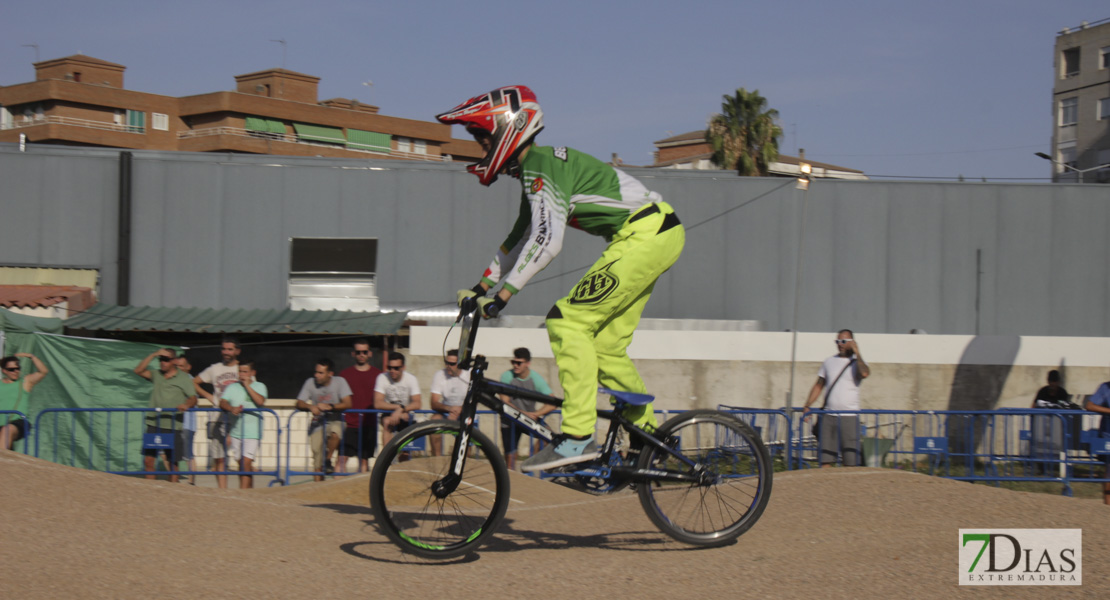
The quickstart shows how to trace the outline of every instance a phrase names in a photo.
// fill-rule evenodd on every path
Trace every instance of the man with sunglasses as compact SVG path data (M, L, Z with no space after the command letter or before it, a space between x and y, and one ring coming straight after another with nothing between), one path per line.
M431 407L436 413L432 418L458 420L463 402L469 387L469 372L461 371L458 364L458 349L447 350L444 361L445 367L435 372L432 379L430 394L430 401ZM441 436L435 436L431 439L433 456L440 455Z
M524 347L513 349L514 357L511 361L511 369L503 373L500 379L501 383L550 395L552 391L549 385L543 377L530 369L531 361L530 349ZM507 465L511 469L515 468L520 439L524 431L522 427L510 419L501 419L501 431ZM543 417L554 410L555 406L533 401L501 395L500 400L513 406L534 420L542 421ZM534 441L531 450L533 454L539 450L539 441Z
M804 406L803 421L808 414L811 407L826 388L824 409L830 411L860 411L859 387L863 379L870 375L870 368L864 360L852 331L848 329L843 329L838 332L835 342L838 353L824 361ZM859 415L822 415L817 433L820 450L820 462L822 467L830 467L840 454L845 466L860 466Z
M50 372L42 361L30 353L17 353L0 359L0 406L0 410L13 410L28 416L28 401L31 390ZM11 450L16 442L26 437L29 425L26 420L11 414L0 414L0 449ZM19 358L29 358L35 366L37 372L21 377L22 369Z
M196 387L188 375L178 370L176 350L170 348L163 348L148 355L134 368L134 373L152 382L153 386L150 398L150 408L159 408L176 412L168 416L163 413L151 412L146 413L146 434L155 433L170 436L174 443L172 451L149 449L143 449L145 471L154 471L158 453L162 453L169 471L174 472L170 477L170 483L177 483L178 462L184 451L183 426L184 412L196 406L197 402ZM159 365L158 373L154 374L147 366L157 357ZM147 479L156 479L155 475L146 475Z
M394 433L415 422L412 412L421 409L421 392L417 378L413 375L405 371L405 356L398 352L391 352L388 357L387 372L378 377L374 392L374 405L376 409L393 411L382 418L382 444L388 443Z
M358 457L358 472L369 472L369 458L373 457L376 450L378 427L378 415L373 413L354 413L349 411L345 413L346 427L336 470L341 473L346 472L346 464L348 457ZM373 355L368 338L360 338L353 342L352 357L356 363L340 372L340 376L347 381L351 391L351 409L360 410L373 409L374 386L382 371L371 363Z

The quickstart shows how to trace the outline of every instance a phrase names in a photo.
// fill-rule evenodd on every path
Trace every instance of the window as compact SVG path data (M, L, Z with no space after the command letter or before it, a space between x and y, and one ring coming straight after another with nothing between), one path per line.
M9 128L12 124L12 115L10 111L5 106L0 105L0 129L5 129Z
M1078 168L1077 156L1078 157L1077 149L1073 142L1069 142L1071 143L1058 145L1058 162L1074 169ZM1065 170L1062 166L1060 170Z
M414 140L414 147L413 152L417 154L427 154L427 148L425 140Z
M1110 46L1100 48L1099 69L1105 69L1110 68Z
M1078 47L1062 51L1061 60L1061 79L1074 76L1079 75L1079 66L1080 50Z
M22 113L24 121L40 120L44 120L45 116L43 107L41 103L35 102L36 103L25 104Z
M168 115L160 113L152 113L152 129L162 131L168 131Z
M1075 97L1060 100L1059 123L1060 126L1064 126L1075 125L1077 121L1078 111L1078 99Z
M1097 119L1102 120L1106 119L1110 119L1110 97L1106 98L1103 98L1098 101L1097 110Z
M124 115L123 111L117 109L114 113L114 117L113 120L114 124L119 125L124 125Z
M397 150L400 152L411 152L411 140L406 137L397 137Z
M126 114L128 130L135 133L145 133L145 111L126 110Z

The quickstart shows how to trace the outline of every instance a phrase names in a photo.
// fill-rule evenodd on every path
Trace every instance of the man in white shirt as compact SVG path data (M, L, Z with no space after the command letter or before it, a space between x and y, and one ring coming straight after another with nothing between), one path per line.
M383 445L389 442L394 433L413 423L415 418L412 412L421 409L421 393L418 380L414 375L405 371L405 356L398 352L391 352L388 357L387 372L379 376L374 389L374 408L380 410L391 410L381 420Z
M803 420L826 386L830 386L825 395L825 403L821 408L828 411L859 411L861 407L859 397L859 387L863 379L870 375L870 368L863 359L858 345L851 330L843 329L838 332L835 342L839 352L824 361L804 407ZM820 448L820 462L822 467L832 466L839 453L845 466L856 466L860 465L859 415L825 415L820 417L817 435Z
M197 393L211 402L214 407L219 408L224 390L239 380L239 363L238 358L241 352L241 347L238 341L232 338L224 338L221 343L221 362L212 364L193 379ZM209 457L213 460L212 470L219 472L226 472L226 461L228 445L229 423L225 413L208 413L214 417L207 423L207 436L209 440ZM217 475L218 488L227 489L227 475ZM199 384L212 385L211 393Z
M432 380L430 395L431 408L437 413L431 418L458 420L460 415L462 405L469 388L469 372L461 371L458 364L458 349L453 349L448 351L444 361L445 367L434 374ZM440 455L441 436L431 437L433 457Z

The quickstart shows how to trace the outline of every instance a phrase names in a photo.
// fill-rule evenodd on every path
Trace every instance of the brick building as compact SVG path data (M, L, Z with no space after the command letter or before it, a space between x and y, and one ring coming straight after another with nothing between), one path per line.
M377 107L342 98L317 100L319 78L279 68L236 76L236 91L221 91L178 98L124 89L124 66L81 54L35 63L36 81L0 87L0 142L18 142L22 133L28 142L138 149L339 157L388 158L431 161L474 161L482 152L474 141L452 139L450 125L380 115Z
M697 130L656 141L655 161L651 166L661 168L705 170L720 169L711 162L712 150L703 130ZM847 179L868 179L862 171L814 161L807 161L812 167L813 177L822 178ZM800 173L800 158L781 154L777 160L769 165L770 176L797 177Z

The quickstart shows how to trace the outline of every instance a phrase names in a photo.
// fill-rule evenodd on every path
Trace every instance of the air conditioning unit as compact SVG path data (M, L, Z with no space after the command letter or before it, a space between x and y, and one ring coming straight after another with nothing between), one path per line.
M379 311L379 301L376 286L376 264L377 238L313 238L299 237L290 239L290 269L287 284L289 308L296 310L343 310L367 312Z

